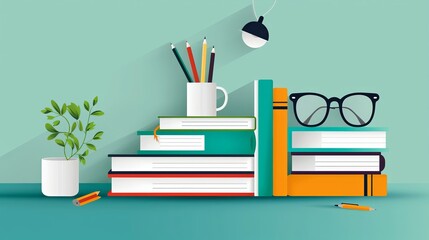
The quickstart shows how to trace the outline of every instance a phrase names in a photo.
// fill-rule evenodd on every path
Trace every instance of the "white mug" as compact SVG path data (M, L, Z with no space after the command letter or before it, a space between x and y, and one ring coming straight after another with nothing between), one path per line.
M216 85L216 83L206 83L208 82L203 83L199 82L200 83L187 83L187 116L216 116L218 111L224 109L228 101L228 94L225 89ZM216 94L217 90L221 90L224 95L224 103L218 109L216 106L217 96Z

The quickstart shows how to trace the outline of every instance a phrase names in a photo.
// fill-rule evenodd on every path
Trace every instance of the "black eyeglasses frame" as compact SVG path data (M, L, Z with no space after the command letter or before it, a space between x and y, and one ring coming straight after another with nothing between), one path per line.
M321 94L312 92L303 92L301 93L292 93L289 97L293 104L295 117L300 124L307 127L316 127L322 125L326 120L329 114L330 109L334 109L337 107L331 107L331 103L337 102L340 114L344 122L348 125L354 127L363 127L368 125L372 120L374 116L376 103L380 98L377 93L357 92L348 94L342 97L343 98L333 97L328 99L327 97ZM300 98L307 95L314 95L320 97L325 100L327 109L326 113L322 121L319 123L312 125L302 122L298 117L296 105L299 99ZM360 125L351 123L346 119L343 110L343 103L347 98L356 95L363 95L367 97L371 100L372 104L372 111L371 116L368 121ZM359 121L360 117L349 108L358 119ZM311 114L310 117L318 110L317 108L316 111Z

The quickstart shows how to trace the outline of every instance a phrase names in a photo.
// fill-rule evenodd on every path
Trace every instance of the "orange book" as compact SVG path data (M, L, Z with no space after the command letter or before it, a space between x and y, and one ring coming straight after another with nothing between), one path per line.
M291 196L387 196L387 175L383 174L327 174L292 174L288 176L288 195Z
M286 88L274 88L273 91L273 196L287 196L288 192L288 176L287 178L288 170L288 154L287 150L288 144L287 128L288 124L288 105L287 100L288 96Z

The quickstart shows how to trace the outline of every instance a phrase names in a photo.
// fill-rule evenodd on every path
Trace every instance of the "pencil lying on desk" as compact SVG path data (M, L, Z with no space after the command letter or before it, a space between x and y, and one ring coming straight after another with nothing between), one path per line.
M214 68L215 56L215 50L214 45L211 52L210 64L209 69L208 82L212 82Z
M206 61L207 45L207 41L205 36L204 38L202 48L202 52L201 69L201 75L200 80L203 84L205 81L206 65Z
M101 198L101 197L97 195L101 192L99 191L95 191L97 192L93 192L78 198L72 201L75 206L82 206L95 201Z
M182 69L188 81L188 82L192 82L192 79L187 69L187 68L183 62L183 61L180 55L174 45L171 42L171 47L174 54Z
M368 206L359 206L358 204L348 203L342 203L340 204L336 204L335 206L340 208L347 209L355 210L368 211L374 211L375 209Z
M193 54L192 49L189 43L186 40L186 46L191 67L194 77L194 81L197 82L199 82L198 72L197 71Z

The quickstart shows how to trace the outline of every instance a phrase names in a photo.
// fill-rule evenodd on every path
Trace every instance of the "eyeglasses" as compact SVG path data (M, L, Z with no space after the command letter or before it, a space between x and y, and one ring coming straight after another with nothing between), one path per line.
M309 127L315 127L324 123L328 116L330 109L339 109L340 114L345 123L354 127L362 127L367 125L372 121L375 111L375 107L376 103L379 99L379 95L375 93L367 93L359 92L346 95L340 99L336 97L329 98L317 93L306 92L304 93L294 93L290 95L290 99L293 103L295 116L300 124ZM331 102L337 102L339 107L331 107Z

